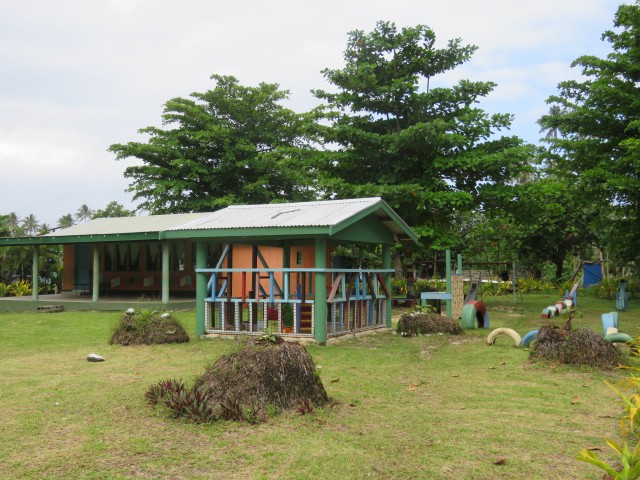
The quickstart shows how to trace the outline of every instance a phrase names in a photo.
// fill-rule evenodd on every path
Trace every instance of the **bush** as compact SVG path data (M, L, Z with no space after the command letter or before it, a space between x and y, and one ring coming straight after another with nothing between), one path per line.
M131 313L125 312L119 323L116 325L110 341L111 344L128 345L144 345L171 343L185 343L189 341L189 335L181 324L167 313L161 314L155 311L144 310Z
M183 382L172 380L165 380L149 387L145 396L150 407L160 405L166 408L173 417L181 417L198 422L211 422L219 420L228 420L255 423L266 418L265 411L296 409L300 413L313 413L313 405L321 406L328 402L328 398L311 357L304 346L286 342L280 337L269 335L245 340L241 348L235 353L223 356L198 377L191 388L187 388Z
M616 346L608 341L600 334L586 328L574 329L561 327L554 325L546 325L540 328L537 338L530 351L530 359L541 359L551 362L573 365L583 365L605 369L610 369L626 363L626 357Z
M435 314L414 313L410 314L405 314L400 317L397 328L398 333L408 336L412 336L422 334L428 334L439 333L455 335L460 335L464 333L462 328L458 321Z
M285 342L281 337L271 335L267 337L259 337L248 339L238 351L230 355L223 356L204 372L196 381L194 387L201 391L218 403L230 398L235 398L244 406L256 406L263 409L270 407L286 410L293 409L306 400L318 406L324 405L328 401L328 397L320 379L317 375L315 364L304 346L296 343Z

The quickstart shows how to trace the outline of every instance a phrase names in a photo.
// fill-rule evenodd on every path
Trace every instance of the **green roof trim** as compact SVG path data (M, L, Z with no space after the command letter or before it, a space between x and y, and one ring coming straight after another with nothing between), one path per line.
M69 244L149 241L188 239L201 240L206 239L245 243L263 241L271 243L294 239L301 242L323 237L332 242L381 243L391 244L396 240L418 242L418 235L379 197L366 198L277 204L231 206L216 212L135 217L103 218L44 235L33 237L0 237L0 246L56 245Z

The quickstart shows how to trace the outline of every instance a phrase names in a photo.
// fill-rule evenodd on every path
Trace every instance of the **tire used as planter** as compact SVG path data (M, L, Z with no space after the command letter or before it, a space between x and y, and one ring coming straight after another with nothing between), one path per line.
M519 347L522 340L520 336L515 330L509 328L501 327L493 330L487 337L486 341L487 345L494 345L495 341L498 336L506 336L512 339L515 347Z
M632 341L633 341L633 339L630 335L620 332L606 335L604 338L608 341L612 343L626 343Z
M606 335L609 328L618 328L618 312L610 312L608 313L601 314L601 318L603 330L603 334Z
M461 317L461 324L464 329L475 329L477 320L477 328L487 328L488 324L486 312L486 306L483 302L477 301L469 301L464 305Z
M539 332L538 328L533 330L529 331L524 337L522 337L521 344L522 348L527 346L532 342L536 340Z

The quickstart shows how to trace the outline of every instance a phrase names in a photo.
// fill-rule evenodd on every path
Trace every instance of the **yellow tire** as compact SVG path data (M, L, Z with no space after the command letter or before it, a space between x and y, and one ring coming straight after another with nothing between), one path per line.
M495 329L488 334L486 341L487 345L494 345L495 341L498 336L506 336L512 339L515 347L519 347L522 341L521 336L514 330L509 328L501 327Z

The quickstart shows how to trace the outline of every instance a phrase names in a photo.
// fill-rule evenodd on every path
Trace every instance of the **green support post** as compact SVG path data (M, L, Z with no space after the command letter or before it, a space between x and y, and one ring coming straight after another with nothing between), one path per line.
M93 265L92 288L92 302L98 302L99 298L99 287L100 283L99 278L100 278L99 273L100 273L99 266L99 258L100 258L98 245L93 245Z
M315 274L315 297L314 306L315 310L314 333L314 338L318 344L325 345L327 340L327 313L326 280L326 272L317 271ZM326 269L326 249L327 243L325 238L316 238L315 243L315 267L321 269Z
M463 273L462 258L462 254L457 254L457 274L460 275Z
M33 255L32 272L32 301L38 301L39 297L39 245L34 245Z
M382 269L391 269L392 267L391 246L387 244L382 244ZM386 324L387 328L392 328L392 301L391 297L386 299ZM392 292L391 277L392 277L391 273L384 273L383 278L386 285L388 291Z
M447 248L446 253L446 293L450 295L452 294L451 261L451 252ZM450 298L446 302L446 316L451 319L452 316L452 303Z
M196 336L202 336L205 332L205 299L207 295L207 283L208 281L206 273L196 273ZM202 269L206 268L206 242L202 241L196 242L196 269Z
M162 253L162 278L161 282L162 294L162 303L166 306L169 302L169 243L165 241L161 243Z

